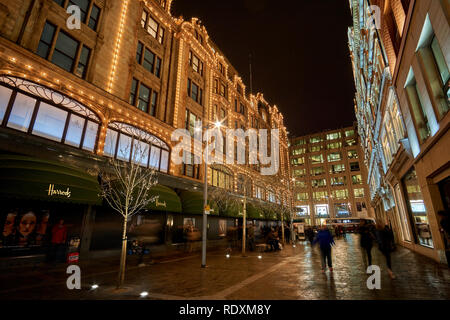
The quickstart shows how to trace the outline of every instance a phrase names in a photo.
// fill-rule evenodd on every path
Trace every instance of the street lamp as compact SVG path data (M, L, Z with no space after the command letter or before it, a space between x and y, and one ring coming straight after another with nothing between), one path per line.
M242 256L245 257L246 257L246 212L246 207L247 201L246 197L247 187L247 180L245 179L244 178L242 183L243 185L244 196L242 201L243 203L243 224L242 243Z
M296 179L294 178L292 178L292 183L293 187L292 188L289 188L291 192L291 199L290 203L291 219L291 226L290 224L291 233L290 231L291 236L291 240L293 244L294 245L295 245L295 241L293 229L293 205L292 207L293 199L293 189ZM290 183L289 186L290 187Z
M208 186L207 176L208 162L208 151L209 153L208 146L209 140L208 133L208 129L213 128L220 129L222 125L222 122L216 121L213 126L209 125L203 127L207 134L206 139L205 159L204 172L204 191L203 195L204 201L203 213L202 238L202 262L201 267L206 269L206 256L207 234L207 208ZM197 132L201 128L196 128Z

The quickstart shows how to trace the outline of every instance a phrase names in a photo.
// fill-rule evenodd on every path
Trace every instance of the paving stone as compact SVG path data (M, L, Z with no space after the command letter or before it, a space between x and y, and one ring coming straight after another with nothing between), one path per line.
M248 253L248 257L243 257L237 252L227 259L224 252L208 252L207 261L207 268L200 268L201 257L196 255L176 260L166 261L143 267L129 266L126 275L126 291L119 294L114 292L117 275L118 260L91 262L87 266L82 265L82 290L68 290L66 286L66 271L64 266L41 268L34 270L8 270L1 275L0 299L140 299L139 292L149 291L148 299L188 300L192 299L269 300L275 299L290 300L301 300L324 299L328 300L419 299L450 299L450 272L448 268L400 246L392 255L393 270L398 278L391 280L387 273L384 258L375 246L373 250L373 263L381 267L381 290L368 290L366 283L367 278L357 235L348 235L348 241L338 240L332 254L334 271L322 274L321 270L319 249L305 242L300 243L294 248L288 245L281 252L264 253L262 259L258 259L257 253ZM96 290L89 290L92 283L97 283L101 286Z

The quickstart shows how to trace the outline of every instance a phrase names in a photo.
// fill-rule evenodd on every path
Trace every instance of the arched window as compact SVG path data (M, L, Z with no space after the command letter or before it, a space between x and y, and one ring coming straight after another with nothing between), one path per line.
M36 83L19 78L4 75L0 75L0 122L2 127L6 127L68 145L77 148L92 152L96 149L98 133L100 125L100 121L97 115L89 109L76 101L60 93Z
M135 161L146 167L167 173L169 165L170 153L168 145L158 138L133 126L127 124L116 122L109 123L105 140L104 151L104 156L113 157L125 161Z
M219 187L228 190L233 191L234 187L233 180L233 175L231 171L225 167L223 166L222 166L215 165L211 166L211 173L210 184L216 187Z

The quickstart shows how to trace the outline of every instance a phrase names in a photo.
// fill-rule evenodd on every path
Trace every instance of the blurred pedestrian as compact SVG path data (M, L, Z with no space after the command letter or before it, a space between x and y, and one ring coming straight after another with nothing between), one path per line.
M395 279L395 276L392 270L391 257L391 253L394 247L394 241L393 234L391 230L388 225L384 225L384 227L382 222L377 222L376 239L377 239L378 247L380 251L385 257L389 275L391 279Z
M290 239L292 238L290 238L291 232L290 227L286 225L285 228L285 243L290 243Z
M368 265L368 266L372 265L372 253L371 253L373 245L374 236L371 229L367 224L365 220L361 220L361 223L359 228L360 238L360 245L363 251L365 256L364 255L365 264L367 261Z
M51 261L58 262L65 262L65 248L67 237L67 228L64 224L64 220L60 219L58 224L52 228L51 249Z
M445 210L437 211L440 218L440 232L442 233L442 237L444 241L445 251L448 265L450 268L450 214L449 210L443 211Z
M347 241L347 238L346 237L347 231L345 226L342 226L341 229L341 233L344 240L345 241Z
M247 233L248 243L248 248L251 250L249 251L254 251L254 228L253 224L250 224L248 227Z
M311 245L313 244L314 239L315 235L314 231L312 227L308 227L305 232L305 234Z
M331 255L332 251L331 247L335 244L333 237L326 225L324 225L320 231L318 233L315 240L314 240L313 244L319 243L319 244L321 255L322 273L324 273L325 272L327 263L328 263L329 270L332 272L333 271Z

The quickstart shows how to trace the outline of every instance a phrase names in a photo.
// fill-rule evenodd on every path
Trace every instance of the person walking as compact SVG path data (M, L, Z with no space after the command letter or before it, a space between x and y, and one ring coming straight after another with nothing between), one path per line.
M367 266L373 265L372 264L372 255L371 251L372 251L374 237L370 228L367 224L365 220L361 220L361 223L359 228L360 238L360 246L365 254L364 259L365 264L367 261Z
M333 271L331 253L331 247L336 244L335 243L332 235L326 225L324 225L318 233L315 240L314 240L313 244L319 243L319 244L321 255L322 273L324 273L326 269L326 265L328 264L328 266L331 273Z
M311 227L307 228L308 232L307 236L309 241L312 246L313 244L313 242L315 237L315 233L313 228Z
M443 211L445 210L437 211L440 218L440 232L442 233L442 237L444 241L445 252L447 260L448 265L450 268L450 214L449 210Z
M378 248L383 255L385 256L387 268L388 268L388 273L391 279L395 279L395 276L392 270L391 253L394 247L394 241L393 234L391 230L388 225L384 225L380 222L377 223L376 237L378 245Z
M247 231L248 247L250 251L254 251L254 228L253 224L250 224L247 229L248 229Z
M67 238L67 228L64 224L64 220L60 219L58 224L52 228L51 248L52 254L50 260L54 262L64 262L65 258L64 256L65 252L65 246Z
M291 241L291 230L289 226L287 225L285 225L284 234L285 232L285 243L290 243Z

